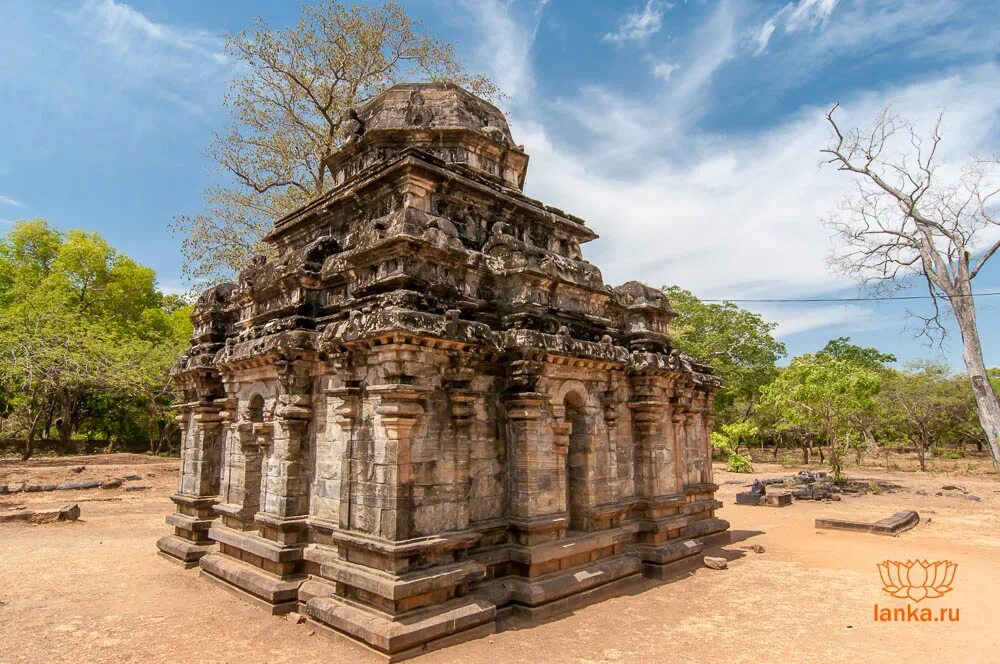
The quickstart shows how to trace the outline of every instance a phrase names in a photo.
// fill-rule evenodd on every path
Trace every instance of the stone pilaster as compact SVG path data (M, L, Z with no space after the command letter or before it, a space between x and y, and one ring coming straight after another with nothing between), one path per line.
M528 545L553 539L563 534L568 526L565 501L565 485L562 477L568 445L569 426L563 431L553 431L550 424L545 422L551 397L540 393L520 392L508 396L505 400L510 477L509 516L512 529L519 542Z
M220 413L225 433L225 452L220 493L222 502L213 507L225 526L243 531L255 529L254 516L259 509L261 469L261 456L254 429L255 424L248 419L246 409L240 414L237 399L232 397L225 401L225 409Z
M374 492L377 497L379 514L377 535L391 541L404 540L412 536L412 502L410 498L412 487L412 461L411 454L413 429L425 411L423 404L430 390L419 386L403 384L370 385L367 391L377 399L374 444L374 457L376 484L382 485Z
M187 567L196 566L200 558L210 551L213 544L208 532L216 516L213 508L219 501L219 491L223 422L220 416L223 406L222 399L184 404L178 419L181 430L181 469L178 492L170 497L176 506L176 511L165 519L174 529L174 534L160 539L157 544L161 553Z

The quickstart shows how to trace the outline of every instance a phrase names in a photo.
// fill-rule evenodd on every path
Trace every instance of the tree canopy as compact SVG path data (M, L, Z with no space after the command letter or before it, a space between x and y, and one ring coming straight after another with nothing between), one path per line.
M719 304L702 302L690 292L674 286L664 289L671 305L678 315L671 325L674 345L682 351L712 366L726 384L716 398L716 403L720 411L727 411L741 405L743 416L751 411L758 399L761 388L771 382L778 374L777 362L786 355L785 345L772 336L777 324L766 321L757 313L741 308L730 302ZM730 413L730 419L738 414Z
M875 412L877 404L875 399L882 387L882 376L877 370L833 355L818 353L799 356L771 383L764 388L762 402L766 407L774 410L780 417L777 429L782 430L803 428L823 437L831 448L831 462L835 475L839 478L841 473L840 450L853 443L858 444L861 433L859 422Z
M63 234L43 220L19 221L0 241L0 377L8 406L5 424L25 437L24 457L31 456L37 434L46 437L50 428L56 429L61 448L67 452L74 437L87 423L102 430L87 432L111 437L127 426L160 436L170 425L166 412L172 398L167 371L191 336L190 308L177 298L158 291L153 271L114 250L100 235L73 230ZM99 400L129 412L119 412L113 421L94 412Z
M240 270L254 254L265 253L261 240L272 222L329 190L331 184L324 158L342 144L341 128L349 113L395 83L405 80L446 80L465 85L481 96L496 97L497 89L486 77L467 74L455 56L453 46L432 36L397 3L346 6L338 2L328 1L304 7L297 23L285 29L275 29L258 17L253 28L230 36L226 50L239 63L239 74L232 82L225 102L231 113L230 128L215 136L207 152L222 171L223 181L206 192L207 213L178 216L173 227L184 236L182 247L187 275L198 282L212 282Z

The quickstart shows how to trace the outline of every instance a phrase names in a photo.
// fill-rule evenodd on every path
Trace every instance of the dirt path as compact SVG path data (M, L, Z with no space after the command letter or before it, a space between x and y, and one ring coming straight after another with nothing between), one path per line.
M781 509L734 506L732 497L748 477L716 472L726 506L719 514L731 521L735 542L724 549L731 566L722 572L693 566L663 585L648 584L637 593L596 604L555 621L531 626L512 624L504 632L419 658L415 662L720 662L997 662L1000 643L995 617L1000 615L1000 484L995 479L866 472L868 476L891 479L905 487L899 493L845 498L842 502L804 503ZM314 661L335 662L380 662L377 658L345 640L310 634L311 628L267 615L155 555L155 539L169 531L163 522L176 481L176 462L146 459L138 462L119 455L75 475L69 467L89 460L33 467L0 466L0 482L141 474L148 491L98 490L1 496L0 509L78 501L84 513L80 522L43 525L1 524L0 535L0 662L228 662L243 664ZM922 605L960 609L959 622L917 623L874 622L872 606L906 606L882 592L876 562L914 558L958 562L953 592ZM813 529L815 516L879 518L905 508L917 509L925 522L897 539ZM982 501L933 495L945 484L961 484ZM759 478L788 473L776 467L757 468ZM760 543L766 551L757 555L740 547Z

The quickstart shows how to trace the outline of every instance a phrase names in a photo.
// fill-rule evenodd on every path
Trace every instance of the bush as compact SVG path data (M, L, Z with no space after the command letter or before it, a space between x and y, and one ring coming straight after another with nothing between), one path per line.
M752 459L749 454L741 453L734 453L729 455L726 466L726 470L729 472L742 473L753 473L752 463Z
M948 459L955 460L965 458L965 452L962 450L955 450L947 453L946 456Z

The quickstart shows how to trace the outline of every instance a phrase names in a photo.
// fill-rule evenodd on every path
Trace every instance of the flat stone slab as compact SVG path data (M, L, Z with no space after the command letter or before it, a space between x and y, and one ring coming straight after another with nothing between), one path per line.
M821 529L828 529L845 530L883 535L895 536L916 526L920 520L918 513L911 510L898 512L891 516L872 523L860 521L837 519L820 518L815 520L815 527Z
M20 510L0 512L0 523L13 522L24 522L38 524L62 521L76 521L81 514L78 504L69 504L58 507L29 510Z

